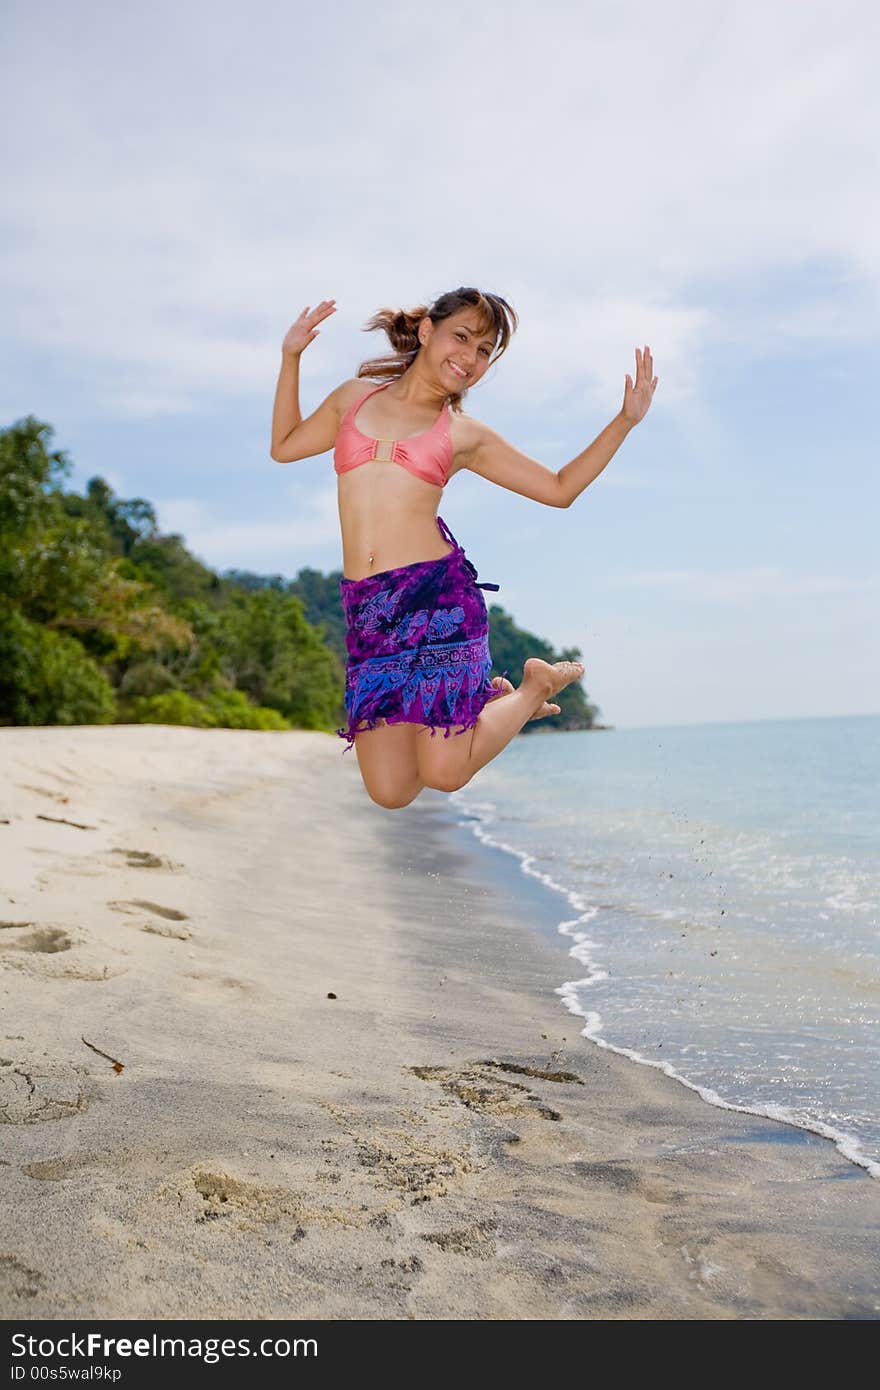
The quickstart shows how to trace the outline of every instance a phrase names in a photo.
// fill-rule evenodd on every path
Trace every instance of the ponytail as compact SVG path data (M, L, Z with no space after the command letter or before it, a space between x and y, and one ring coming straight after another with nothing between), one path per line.
M420 306L409 310L384 308L371 317L364 326L364 331L384 330L394 350L394 354L362 363L358 370L357 376L379 377L390 380L401 376L415 358L421 346L418 335L418 325L429 312L429 306Z

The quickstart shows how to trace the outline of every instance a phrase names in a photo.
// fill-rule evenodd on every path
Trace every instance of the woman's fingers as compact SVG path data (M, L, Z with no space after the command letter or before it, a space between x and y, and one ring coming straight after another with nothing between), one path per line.
M318 322L329 314L335 311L336 305L334 300L322 301L315 309L309 312L308 307L301 317L312 323Z
M653 376L653 360L649 346L645 345L643 349L635 348L636 366L636 383L638 384L643 378L650 383Z

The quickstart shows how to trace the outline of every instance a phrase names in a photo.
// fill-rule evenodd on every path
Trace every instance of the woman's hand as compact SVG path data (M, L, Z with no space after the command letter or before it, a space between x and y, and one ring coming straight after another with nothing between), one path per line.
M653 362L649 347L646 345L643 353L637 348L635 349L636 361L636 378L634 386L629 374L626 374L624 400L621 413L627 423L634 425L640 422L649 409L658 380L653 374Z
M318 333L316 324L335 311L335 299L322 301L315 309L305 308L286 334L282 344L282 354L300 355Z

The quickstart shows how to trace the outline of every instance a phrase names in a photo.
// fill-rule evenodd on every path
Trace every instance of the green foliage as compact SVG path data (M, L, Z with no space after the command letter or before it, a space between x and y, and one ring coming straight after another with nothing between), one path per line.
M52 427L28 415L0 433L0 495L4 501L0 512L0 536L4 540L26 530L30 530L42 520L51 497L73 467L63 451L49 451L47 446L54 433Z
M294 727L277 709L251 703L241 690L232 689L214 691L204 702L216 719L218 725L231 728L283 730Z
M128 666L119 682L118 693L121 700L126 700L163 694L178 687L174 674L168 667L156 658L148 658L141 661L135 661Z
M148 582L161 594L168 605L173 608L181 601L191 599L207 600L218 595L221 587L219 577L188 552L180 535L152 535L134 541L128 553L133 572Z
M340 595L339 582L342 576L342 570L336 570L327 575L310 567L302 567L294 580L287 583L287 592L301 601L308 622L322 630L326 644L335 654L343 671L346 663L345 620Z
M299 599L270 589L251 593L232 592L222 610L215 642L220 654L223 677L248 694L254 702L279 709L297 728L329 728L337 715L343 673L318 631L307 622Z
M126 723L154 723L203 727L216 727L217 722L205 703L182 690L172 690L161 694L137 697L125 706Z
M113 722L116 704L113 688L105 675L76 639L29 622L21 612L4 604L0 609L0 725L48 725L100 724Z
M127 556L140 538L154 536L157 532L157 517L152 504L141 498L124 501L115 497L109 485L99 476L88 481L85 497L75 493L64 494L62 499L65 510L69 516L88 516L101 523L114 553Z
M241 691L234 690L218 691L201 701L179 689L158 695L138 697L130 703L129 722L153 723L202 727L221 727L247 729L285 730L293 727L277 710L253 705Z
M53 489L72 466L62 453L49 451L46 445L53 431L30 416L0 433L0 593L10 599L19 599L27 595L33 582L32 573L39 568L38 560L32 554L42 536L61 515L61 506Z

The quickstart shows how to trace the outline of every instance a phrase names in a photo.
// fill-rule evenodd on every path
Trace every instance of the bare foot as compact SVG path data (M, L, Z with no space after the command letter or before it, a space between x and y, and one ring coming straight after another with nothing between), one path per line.
M560 707L547 701L569 684L583 676L585 669L583 663L568 661L549 663L539 658L529 658L524 662L522 687L533 687L536 697L536 710L529 718L542 717L544 713L559 712Z
M504 677L497 676L491 679L491 683L494 688L503 690L505 694L513 692L514 688L510 681Z
M529 716L530 720L556 714L561 712L561 707L555 703L549 703L545 701L537 711ZM513 693L514 687L510 681L504 677L496 677L491 679L491 684L505 694Z

